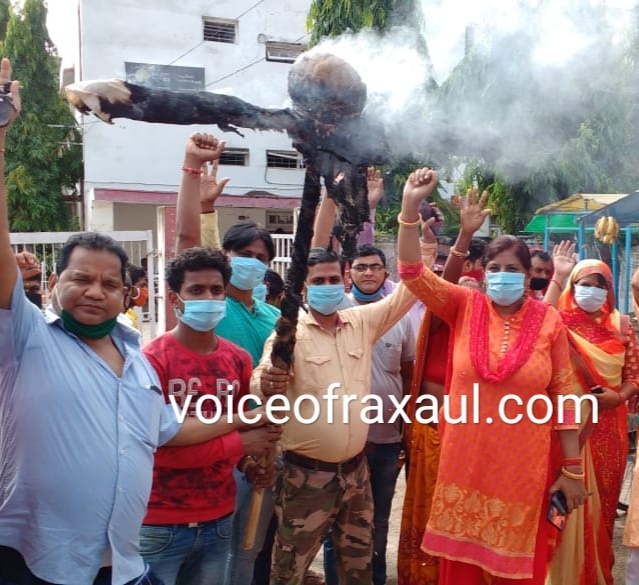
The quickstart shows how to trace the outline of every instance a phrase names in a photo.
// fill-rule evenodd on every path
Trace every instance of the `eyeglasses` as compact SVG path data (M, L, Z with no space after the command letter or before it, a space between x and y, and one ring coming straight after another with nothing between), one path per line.
M385 266L379 263L375 263L371 264L360 263L352 266L350 270L359 273L363 273L370 269L373 272L380 272L385 270Z

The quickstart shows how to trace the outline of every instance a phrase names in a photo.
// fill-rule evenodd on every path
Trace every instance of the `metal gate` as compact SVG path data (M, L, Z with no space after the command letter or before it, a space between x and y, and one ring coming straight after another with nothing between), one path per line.
M156 289L157 256L153 247L153 233L150 229L145 231L124 231L102 232L120 243L125 250L131 263L138 265L146 265L150 293L147 307L143 310L142 331L144 340L148 341L154 338L157 332ZM49 274L53 273L62 246L68 238L78 232L36 232L32 233L10 233L10 242L15 252L28 251L34 254L41 263L43 289L46 289Z

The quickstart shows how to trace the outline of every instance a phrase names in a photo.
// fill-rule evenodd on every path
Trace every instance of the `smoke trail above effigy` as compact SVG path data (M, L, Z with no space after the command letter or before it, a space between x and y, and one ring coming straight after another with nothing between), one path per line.
M557 154L571 134L578 131L579 121L594 111L630 97L631 83L624 83L624 60L639 23L636 0L582 1L572 0L537 1L529 0L422 0L414 22L406 23L384 35L366 31L323 41L313 51L335 53L353 65L369 88L366 115L381 122L387 134L390 147L396 156L432 155L436 158L444 154L498 157L516 175L520 166L522 174Z

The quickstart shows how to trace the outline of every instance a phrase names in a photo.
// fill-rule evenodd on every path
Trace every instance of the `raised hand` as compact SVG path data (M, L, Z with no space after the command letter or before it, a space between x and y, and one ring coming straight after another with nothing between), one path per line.
M564 240L557 244L553 248L552 255L555 273L558 281L562 283L567 279L577 263L577 256L575 252L576 246L574 242Z
M40 263L37 257L33 253L26 251L15 253L15 259L22 276L23 281L31 279L36 274L40 274L41 272Z
M226 141L220 141L210 134L204 133L194 133L189 138L187 142L185 156L185 161L187 161L196 168L200 168L205 163L211 161L218 160L226 145Z
M217 174L219 163L218 159L212 161L210 165L206 162L201 166L202 173L200 179L200 198L202 211L213 211L216 200L223 191L230 178L224 178L217 182Z
M420 201L432 195L438 183L438 176L436 171L427 167L423 167L410 174L403 189L403 199L413 207L418 207ZM406 220L411 218L403 218Z
M484 208L489 194L485 190L479 198L477 188L470 188L467 191L465 200L462 200L460 210L461 230L473 235L483 224L485 220L491 213L491 209Z
M421 229L422 227L422 240L427 243L436 243L439 230L444 222L444 217L442 212L438 209L434 203L430 203L431 215L432 216L423 221L424 216L420 213L422 220Z
M19 115L21 108L21 104L19 82L11 80L11 67L9 59L3 58L0 64L0 108L2 108L0 117L4 118L7 117L7 122L0 125L0 130L7 128ZM6 111L3 110L6 106Z
M375 209L383 197L384 191L383 177L380 171L371 166L367 168L367 177L368 199L370 209Z

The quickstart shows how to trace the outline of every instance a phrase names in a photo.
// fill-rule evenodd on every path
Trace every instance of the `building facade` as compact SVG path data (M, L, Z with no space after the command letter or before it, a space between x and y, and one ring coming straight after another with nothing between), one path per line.
M80 0L78 8L78 47L72 76L77 81L116 78L143 85L166 89L209 91L229 94L263 107L282 107L288 104L287 77L291 64L306 45L305 22L311 0L226 0L177 2L173 0L113 0L108 3ZM301 160L285 133L242 131L243 137L233 133L223 133L215 126L156 125L119 118L110 126L91 116L81 116L85 167L84 196L84 228L104 231L152 229L157 234L158 207L174 205L186 139L194 131L208 131L227 141L227 149L219 168L219 177L231 178L219 203L221 232L239 219L250 218L260 222L275 233L292 233L295 202L301 195L304 171Z

